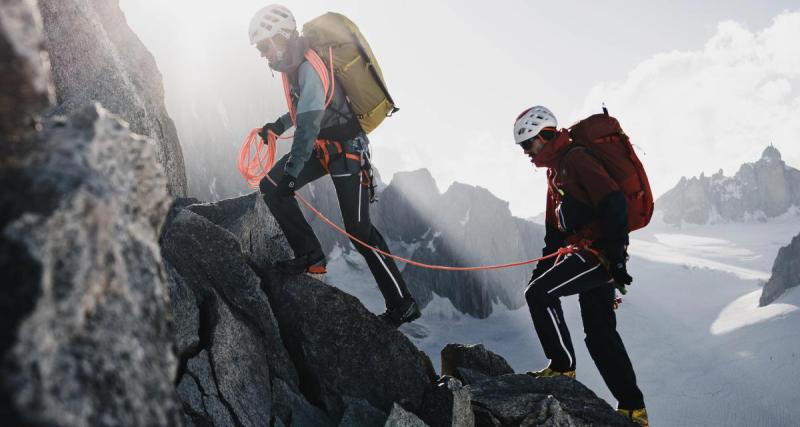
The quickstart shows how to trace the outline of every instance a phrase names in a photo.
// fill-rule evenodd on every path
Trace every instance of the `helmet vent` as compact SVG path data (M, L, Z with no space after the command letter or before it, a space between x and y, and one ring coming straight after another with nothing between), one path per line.
M557 128L557 120L550 110L542 106L535 106L526 110L518 116L514 126L514 134L515 142L518 144L532 136L539 134L544 128Z

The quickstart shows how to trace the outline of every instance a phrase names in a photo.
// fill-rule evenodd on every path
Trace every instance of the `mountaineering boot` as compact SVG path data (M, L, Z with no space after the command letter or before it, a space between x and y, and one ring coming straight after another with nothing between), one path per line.
M564 371L557 371L548 367L539 371L529 372L527 374L537 378L567 377L572 379L576 378L576 370Z
M405 323L412 322L420 317L421 313L414 299L408 299L398 308L387 309L384 313L378 315L378 318L390 325L396 328Z
M324 254L315 252L311 252L292 259L274 262L273 268L278 272L283 274L294 275L300 274L306 272L313 274L322 274L326 273L326 264Z
M620 414L631 421L638 424L643 427L649 427L648 415L646 409L647 408L633 409L624 409L618 408L617 411Z

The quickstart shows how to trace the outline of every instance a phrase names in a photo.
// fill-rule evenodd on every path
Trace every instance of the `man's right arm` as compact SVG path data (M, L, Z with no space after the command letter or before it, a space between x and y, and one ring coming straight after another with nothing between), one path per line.
M291 116L288 112L276 120L276 123L278 123L282 126L284 131L294 126L291 119Z
M315 141L320 130L325 108L325 91L320 77L307 61L300 65L298 72L298 86L299 95L297 103L296 128L294 134L292 146L284 170L286 174L297 177L312 154Z

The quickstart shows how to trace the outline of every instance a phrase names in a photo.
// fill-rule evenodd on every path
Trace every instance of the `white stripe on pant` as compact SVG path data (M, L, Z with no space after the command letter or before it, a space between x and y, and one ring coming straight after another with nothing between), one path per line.
M550 316L552 321L561 345L569 361L569 367L573 366L573 361L572 356L566 347L563 339L560 333L558 326L557 315L554 314L554 310L548 306L548 313Z
M394 276L393 276L379 253L372 249L373 254L377 257L381 264L384 268L389 276L392 280L394 284L397 289L401 299L405 299L405 296L401 290L397 281Z
M594 267L575 276L569 279L548 291L548 295L549 294L553 292L563 286L595 270L600 267L600 263Z

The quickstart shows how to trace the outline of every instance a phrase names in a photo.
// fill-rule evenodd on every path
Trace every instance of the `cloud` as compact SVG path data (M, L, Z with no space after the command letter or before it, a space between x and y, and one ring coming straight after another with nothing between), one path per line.
M783 13L775 18L768 28L754 33L734 21L722 22L702 50L669 52L655 55L636 66L623 81L599 84L591 90L582 107L574 116L581 117L598 110L602 102L606 103L638 147L657 196L674 186L681 176L694 176L702 172L710 174L724 167L726 174L733 174L742 163L756 160L767 144L772 143L782 152L785 161L795 167L800 167L800 45L800 13Z

